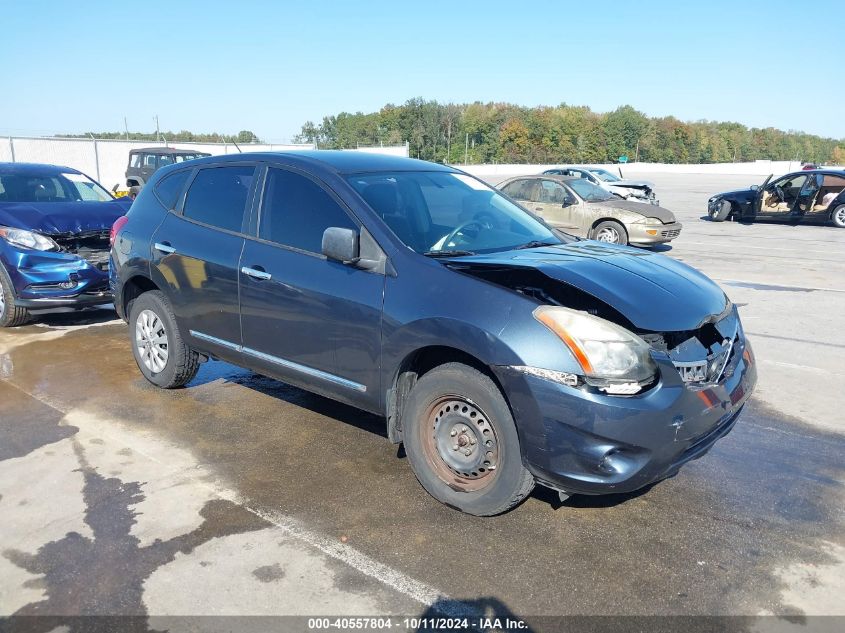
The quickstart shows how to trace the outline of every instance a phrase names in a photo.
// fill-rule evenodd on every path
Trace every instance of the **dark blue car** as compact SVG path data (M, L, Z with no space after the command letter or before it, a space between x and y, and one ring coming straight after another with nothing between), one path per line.
M40 310L60 308L77 308L108 303L112 300L108 282L109 232L115 220L126 212L131 201L121 201L114 198L99 184L75 169L42 164L0 163L0 327L20 325Z
M222 359L383 416L387 438L403 444L417 479L436 499L470 514L490 515L509 510L540 483L567 495L632 491L674 474L685 462L699 457L731 429L757 381L754 360L736 309L717 285L691 267L654 253L574 238L558 231L484 183L453 168L415 160L348 152L300 152L212 157L162 169L142 191L125 220L117 223L111 270L116 309L129 323L129 340L140 371L151 382L166 389L186 385L206 359Z

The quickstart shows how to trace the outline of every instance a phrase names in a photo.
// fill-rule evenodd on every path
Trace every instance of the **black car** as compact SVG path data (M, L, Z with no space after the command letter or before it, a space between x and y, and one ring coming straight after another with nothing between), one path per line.
M477 179L451 167L409 159L350 152L319 151L236 155L203 159L159 170L115 228L111 273L116 309L129 323L130 345L141 373L154 384L167 389L188 384L206 359L220 358L385 417L385 435L404 446L415 475L430 494L450 506L477 515L498 514L519 503L538 482L568 495L631 491L673 474L685 463L702 455L732 428L756 381L756 366L736 309L717 285L685 264L654 253L567 236Z
M708 200L708 215L714 221L723 221L733 219L739 221L776 220L794 222L831 223L840 228L845 228L845 170L816 169L790 173L773 180L771 175L761 186L753 185L746 189L717 194Z

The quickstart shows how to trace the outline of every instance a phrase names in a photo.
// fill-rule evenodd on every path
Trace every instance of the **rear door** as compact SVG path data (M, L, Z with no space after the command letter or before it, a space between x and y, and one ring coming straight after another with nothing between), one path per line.
M804 217L811 219L814 214L814 206L822 186L824 179L823 173L810 173L806 179L798 194L796 202L794 207L794 211L799 218Z
M319 181L302 172L279 166L270 166L265 175L256 235L247 239L240 262L241 315L244 360L259 371L371 410L379 409L381 336L384 275L329 260L321 254L322 235L327 227L340 227L360 231L360 225L340 199Z
M838 206L835 201L841 199L840 197L845 189L845 177L833 174L819 174L821 187L817 194L812 208L812 212L807 214L807 218L820 221L829 219L834 208Z
M244 243L243 229L247 224L247 212L254 193L256 164L216 165L197 169L177 212L168 214L153 238L152 266L157 278L165 280L168 295L181 330L190 336L190 344L224 358L238 360L240 355L241 335L238 291L239 263Z

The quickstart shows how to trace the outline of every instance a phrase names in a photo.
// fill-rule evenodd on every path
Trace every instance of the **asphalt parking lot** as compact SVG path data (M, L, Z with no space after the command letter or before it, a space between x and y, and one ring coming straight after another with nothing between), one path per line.
M756 176L639 175L655 182L662 202L685 224L680 240L660 250L713 276L739 307L759 363L760 386L734 430L702 459L687 465L678 476L637 494L602 498L574 497L564 503L542 488L507 515L483 519L462 515L434 501L419 486L401 453L386 440L382 420L224 363L208 362L185 390L157 391L140 376L129 349L125 325L109 311L52 315L35 324L0 332L0 615L130 614L135 615L410 614L495 610L521 616L615 614L789 615L845 614L845 459L843 392L845 341L845 231L815 226L716 224L701 220L710 194L762 181Z

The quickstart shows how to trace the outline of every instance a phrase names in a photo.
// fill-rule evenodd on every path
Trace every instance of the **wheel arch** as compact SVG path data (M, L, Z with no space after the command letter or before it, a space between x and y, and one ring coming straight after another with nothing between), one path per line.
M122 290L120 300L120 309L124 319L128 321L129 317L129 309L132 301L147 292L162 289L154 281L147 276L142 274L136 274L126 281L122 286Z
M624 221L617 217L602 215L596 219L591 223L590 228L588 233L588 237L591 237L592 233L599 224L606 221L610 221L615 223L622 227L625 233L626 237L629 236L629 232Z
M449 363L460 363L476 369L491 379L498 388L509 408L511 407L508 397L499 379L488 364L475 355L463 349L447 344L434 344L415 349L407 353L396 368L386 393L386 417L388 438L395 444L402 442L402 415L407 398L417 380L426 373L442 365Z

